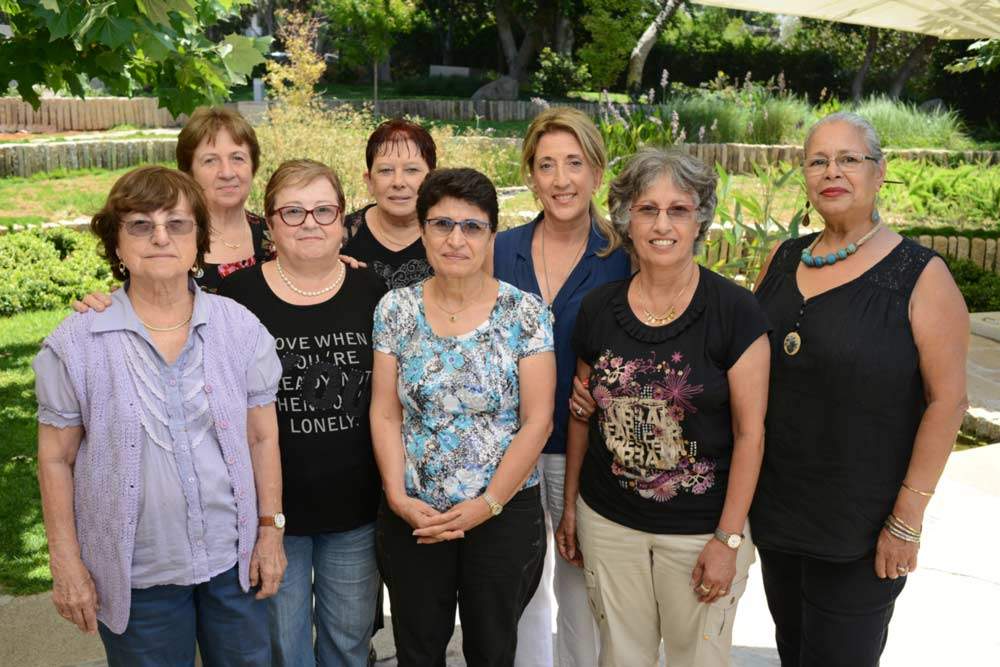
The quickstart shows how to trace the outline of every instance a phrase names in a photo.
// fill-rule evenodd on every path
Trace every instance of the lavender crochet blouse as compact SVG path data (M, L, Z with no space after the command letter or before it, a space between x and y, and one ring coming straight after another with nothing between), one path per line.
M190 585L201 583L239 563L241 584L248 589L246 570L256 531L256 500L245 430L246 408L273 403L281 372L272 337L248 311L228 300L205 293L191 284L196 297L189 338L177 360L169 365L159 355L134 312L124 289L112 295L112 306L101 314L71 315L45 342L34 363L40 422L58 427L84 425L85 431L74 473L78 536L84 561L96 581L102 607L98 617L113 631L122 632L127 624L129 589L165 584ZM96 476L122 488L123 498L110 497L94 484ZM115 552L113 559L88 560L89 549ZM112 468L99 476L80 466L95 464ZM97 501L97 505L80 504L81 496Z

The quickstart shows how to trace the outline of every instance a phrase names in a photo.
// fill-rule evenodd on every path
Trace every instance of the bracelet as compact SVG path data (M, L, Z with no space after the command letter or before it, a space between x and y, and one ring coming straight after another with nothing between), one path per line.
M905 542L917 544L920 544L920 538L911 536L908 533L902 532L887 522L884 527L889 534Z
M934 491L927 492L916 489L910 486L904 481L902 483L902 487L907 490L911 492L928 498L934 496Z
M897 516L893 514L890 514L890 519L908 532L914 535L919 537L921 534L921 530L914 528Z
M884 526L889 534L901 540L912 543L919 544L921 540L921 532L913 529L894 515L890 514L884 522Z

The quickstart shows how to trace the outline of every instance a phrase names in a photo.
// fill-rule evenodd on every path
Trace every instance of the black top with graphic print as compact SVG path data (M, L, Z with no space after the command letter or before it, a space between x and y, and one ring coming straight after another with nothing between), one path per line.
M727 372L751 344L769 330L766 318L751 293L701 266L699 283L687 309L670 324L650 328L636 317L628 303L628 289L632 278L598 287L584 298L576 323L573 343L577 356L592 367L589 385L598 407L590 421L589 444L581 469L580 492L583 499L595 512L624 526L655 534L706 534L715 530L724 505L733 441Z
M398 251L394 251L381 244L371 232L365 220L365 214L376 204L371 204L346 216L345 225L349 240L345 244L341 253L366 263L371 270L382 279L388 289L411 286L421 282L434 273L427 261L425 249L420 239Z
M256 315L274 337L283 368L277 396L280 453L283 482L283 510L287 518L286 533L293 536L352 530L374 521L380 496L380 480L373 454L368 414L373 357L372 336L374 309L386 290L379 279L368 270L349 270L338 293L323 303L306 306L289 304L275 296L263 277L261 264L231 274L222 284L218 293L236 300Z

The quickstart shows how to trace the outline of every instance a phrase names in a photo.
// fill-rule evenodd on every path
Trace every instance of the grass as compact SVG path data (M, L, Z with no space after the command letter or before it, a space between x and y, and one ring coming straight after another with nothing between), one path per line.
M456 134L467 134L484 135L498 137L510 137L522 139L531 121L508 121L466 120L432 121L428 120L427 124L433 127L440 126L451 126Z
M884 97L873 97L862 102L853 110L869 120L878 131L883 147L904 148L944 148L955 150L975 148L976 144L966 133L965 128L957 114L951 110L938 113L920 112L915 105L891 100Z
M36 451L37 431L34 380L31 362L43 339L68 313L64 310L27 313L0 320L0 420L4 424L0 437L0 587L12 594L25 594L43 591L52 587L37 479Z

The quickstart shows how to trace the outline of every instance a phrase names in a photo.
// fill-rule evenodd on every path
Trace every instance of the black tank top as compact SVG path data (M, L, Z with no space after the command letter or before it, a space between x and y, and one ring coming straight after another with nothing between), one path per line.
M881 525L891 511L908 466L917 429L926 406L918 356L909 320L909 299L919 275L935 253L905 238L890 253L859 277L803 302L795 277L802 251L815 239L815 234L782 243L756 295L774 328L771 337L772 360L763 467L751 512L752 535L759 547L835 561L860 559L874 550ZM783 342L798 321L801 344L796 354L789 355Z

